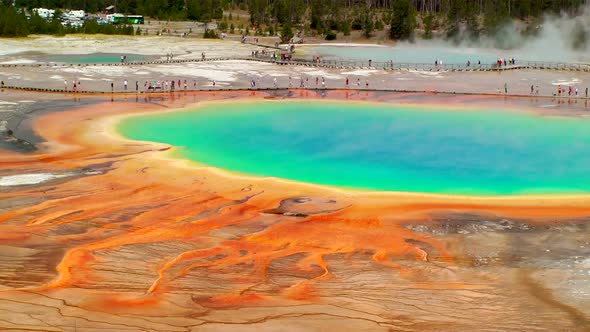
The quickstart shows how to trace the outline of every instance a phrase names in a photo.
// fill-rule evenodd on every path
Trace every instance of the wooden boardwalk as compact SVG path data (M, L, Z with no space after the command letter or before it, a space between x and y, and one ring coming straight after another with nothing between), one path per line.
M245 44L265 48L278 50L286 52L290 52L288 48L282 48L279 46L270 45L257 43L251 42L242 42Z
M548 62L523 62L513 65L502 66L487 64L473 64L469 66L465 65L451 64L440 65L421 63L370 62L366 61L344 61L328 60L319 62L315 62L310 60L294 59L288 61L274 60L269 57L245 57L235 56L231 57L192 58L169 60L161 60L141 61L122 63L97 63L79 64L55 63L0 64L0 68L23 67L77 67L100 66L133 66L131 67L166 64L174 64L208 62L219 61L250 61L267 63L271 63L277 65L284 65L353 70L356 69L394 71L417 71L440 72L480 72L495 71L518 70L544 70L578 72L590 72L590 64L583 64Z
M101 95L124 96L139 96L180 94L200 92L227 92L232 91L269 92L282 92L299 91L304 90L319 93L323 93L331 91L372 92L391 92L402 93L425 94L468 95L478 96L480 95L506 97L527 98L537 98L567 100L590 100L590 97L581 96L569 96L517 94L488 93L484 92L461 92L437 90L427 90L389 89L382 89L358 87L281 87L257 87L253 88L235 87L203 87L195 89L188 89L135 91L131 89L128 91L98 91L84 90L74 91L70 90L66 91L58 88L41 88L6 85L0 88L0 91L9 90L48 93L55 93L71 95Z

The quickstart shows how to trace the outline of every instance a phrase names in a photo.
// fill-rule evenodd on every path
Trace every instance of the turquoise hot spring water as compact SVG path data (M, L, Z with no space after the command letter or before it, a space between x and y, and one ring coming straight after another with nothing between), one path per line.
M499 109L473 109L420 105L416 106L388 104L311 101L248 101L213 103L193 110L143 115L127 118L118 124L118 131L129 139L166 143L176 147L176 156L237 173L266 177L275 177L309 183L364 190L472 195L561 194L586 193L590 191L590 120L581 118L545 117L528 112Z

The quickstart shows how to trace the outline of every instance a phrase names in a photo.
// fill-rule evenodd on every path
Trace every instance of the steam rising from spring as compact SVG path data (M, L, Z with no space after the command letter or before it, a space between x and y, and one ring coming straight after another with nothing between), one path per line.
M514 20L501 27L495 35L491 36L483 34L476 40L470 39L464 26L460 29L459 44L440 40L418 40L417 44L438 47L457 47L486 49L490 51L496 51L499 57L513 56L518 59L527 60L565 62L590 62L590 5L587 5L580 15L574 17L564 13L557 15L546 15L536 23L525 24L521 21ZM398 45L403 47L404 43Z
M528 60L529 59L535 60L534 57L566 61L589 61L590 57L587 53L590 48L590 6L586 6L583 12L580 16L574 17L564 14L557 16L545 16L538 25L533 27L533 33L529 35L524 34L524 25L513 22L502 28L492 41L496 42L496 46L504 48L523 50ZM497 42L502 39L506 40L504 44Z

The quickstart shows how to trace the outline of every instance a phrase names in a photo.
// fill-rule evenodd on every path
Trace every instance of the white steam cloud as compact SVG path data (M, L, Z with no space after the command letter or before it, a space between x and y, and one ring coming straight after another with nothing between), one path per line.
M534 26L529 26L526 32L527 25L519 21L512 21L499 29L495 36L487 36L482 34L477 41L472 41L465 37L466 33L462 27L459 46L449 41L433 40L417 40L416 44L432 47L460 47L466 50L480 49L484 53L496 53L502 56L512 56L522 60L562 62L577 62L590 63L590 5L587 5L580 16L572 17L566 14L556 15L546 15ZM406 46L405 43L400 43L401 47Z

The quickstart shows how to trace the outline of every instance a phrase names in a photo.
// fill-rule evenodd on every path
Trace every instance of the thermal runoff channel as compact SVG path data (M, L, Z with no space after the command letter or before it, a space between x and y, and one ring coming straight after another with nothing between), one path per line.
M309 183L365 190L451 194L490 195L582 193L590 191L590 177L590 121L579 118L550 118L523 111L492 109L443 108L431 106L414 106L371 103L258 101L237 103L217 103L191 110L129 117L118 125L121 133L131 139L166 143L176 147L177 156L233 172L257 176L268 176Z

